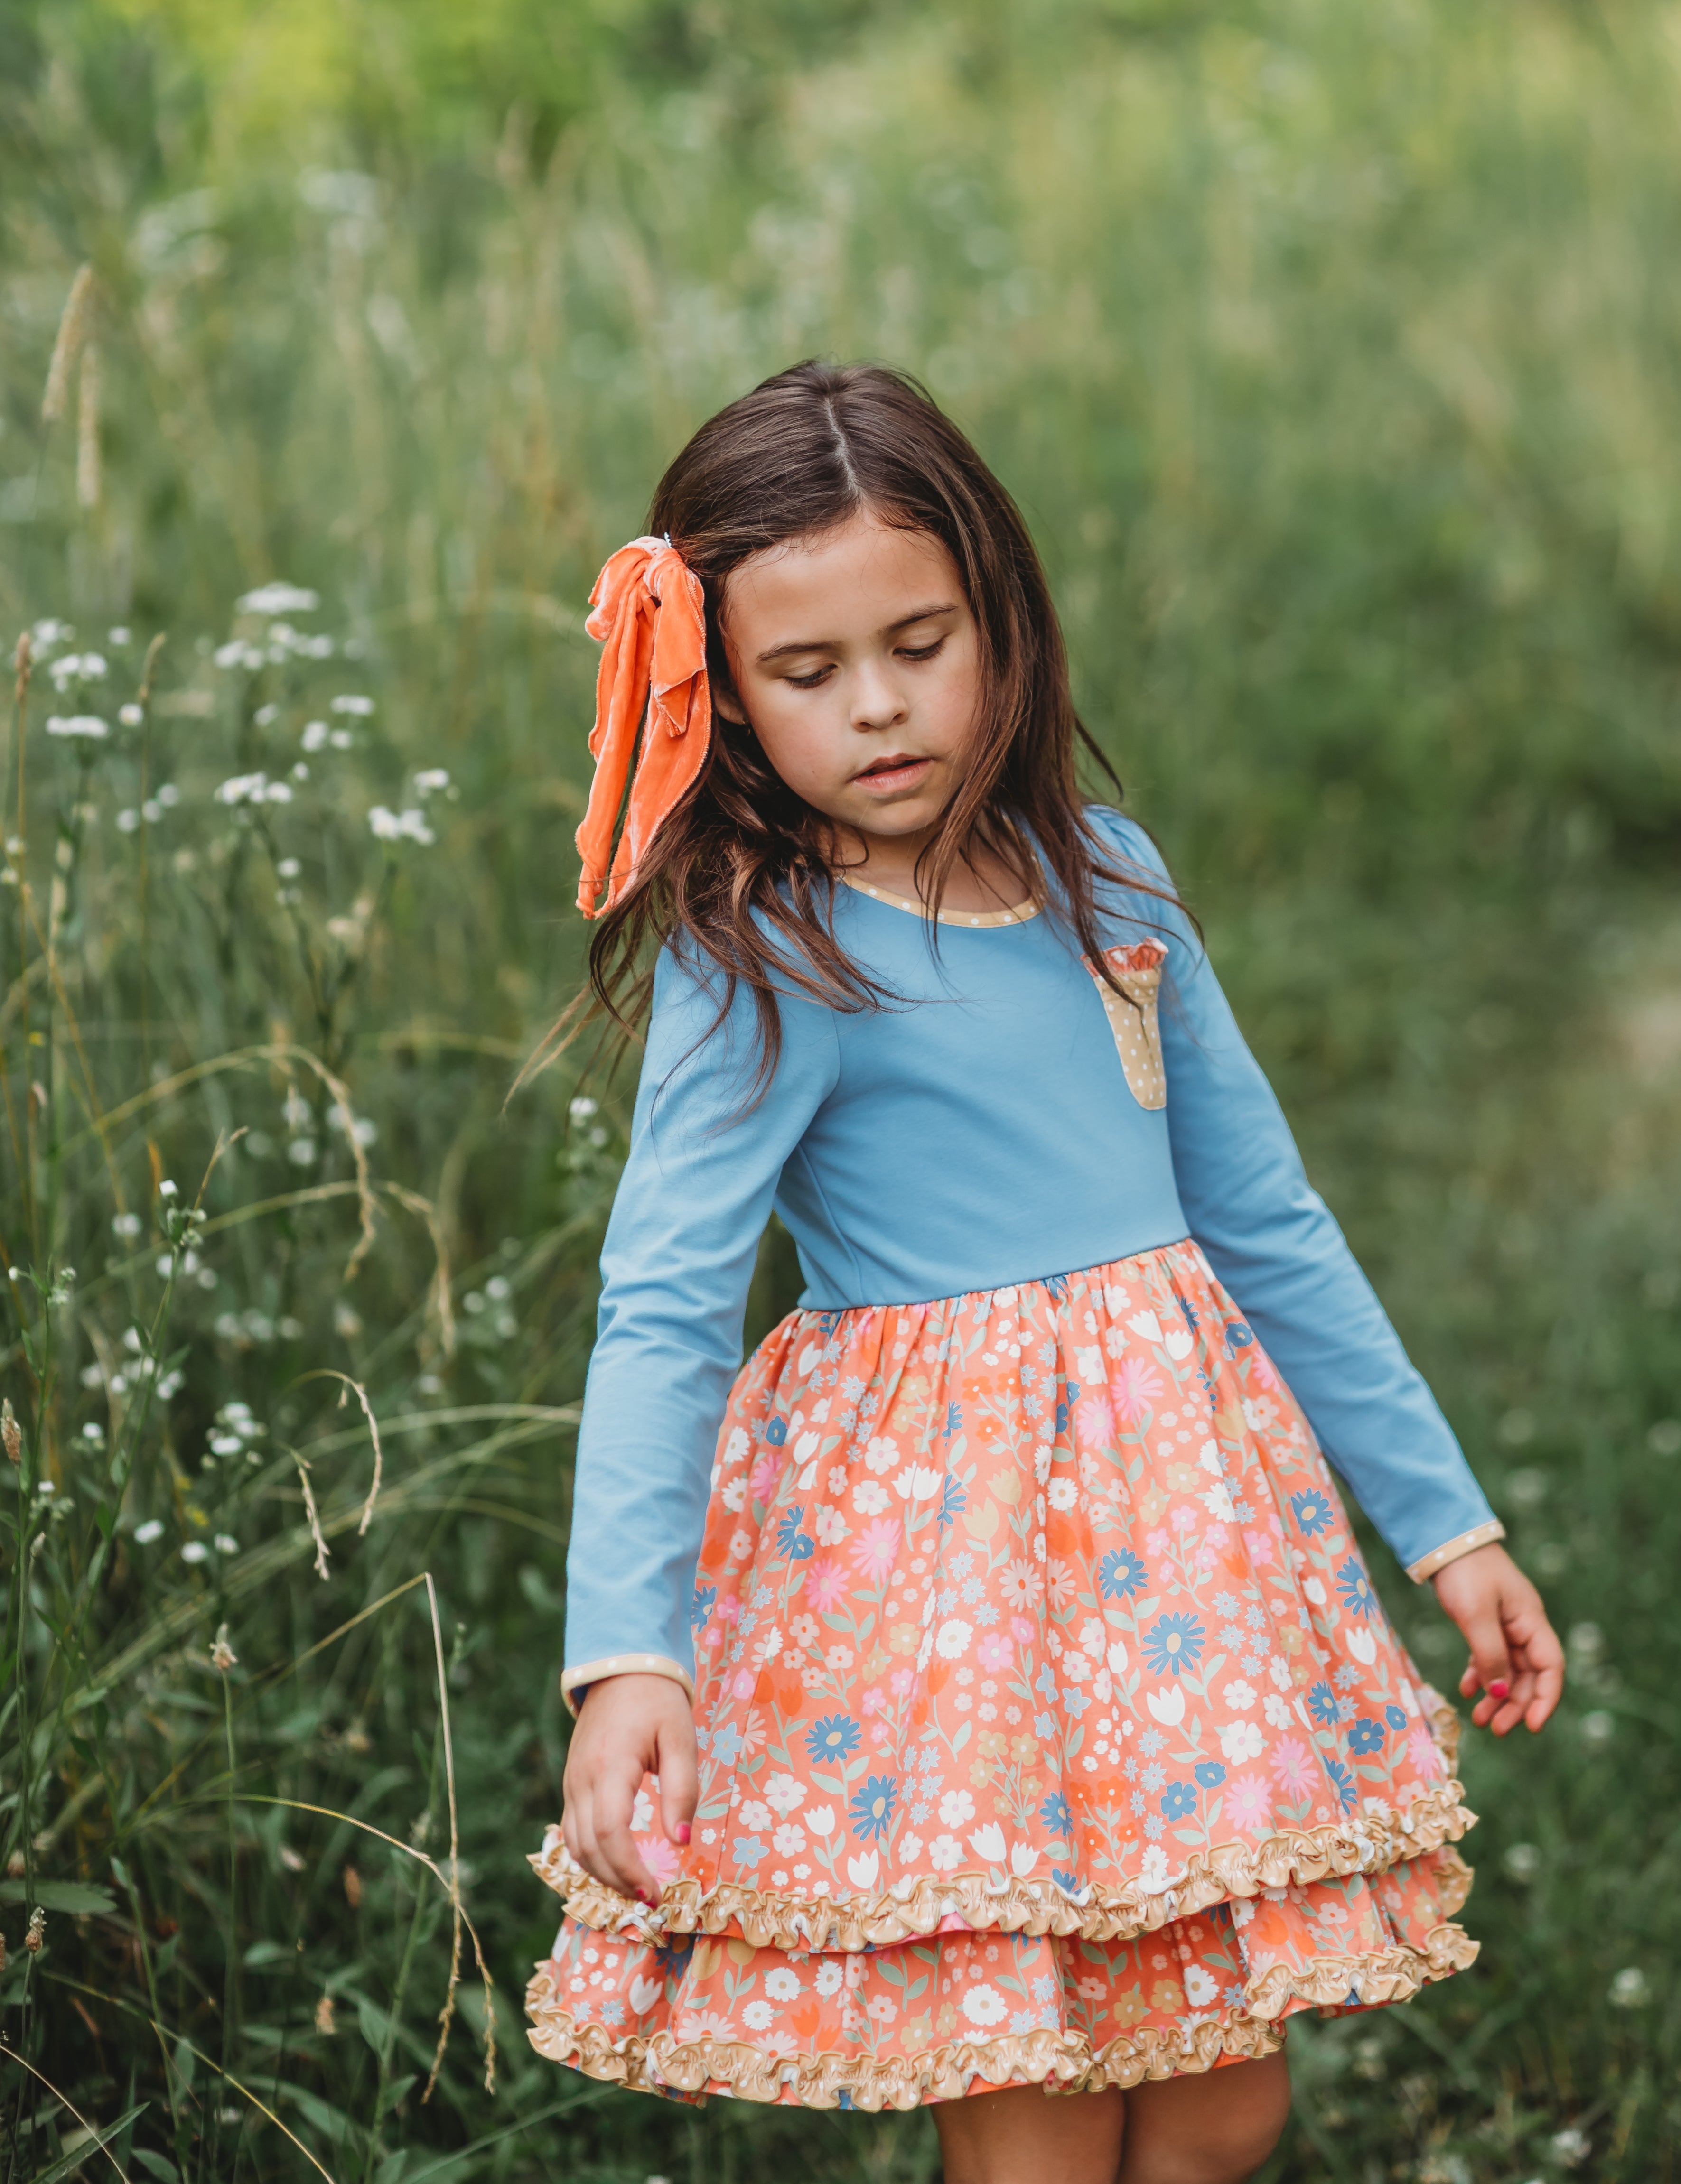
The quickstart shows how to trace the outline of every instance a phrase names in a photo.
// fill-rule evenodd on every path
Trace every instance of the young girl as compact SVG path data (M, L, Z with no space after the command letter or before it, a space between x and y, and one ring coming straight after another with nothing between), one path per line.
M1065 654L1042 570L1016 508L960 432L903 377L807 363L770 381L706 424L666 474L643 538L606 564L589 628L604 639L594 795L579 839L598 1000L647 1029L630 1149L602 1256L605 1284L578 1452L563 1689L576 1712L561 1823L534 1863L567 1908L528 1993L534 2044L554 2059L634 2088L832 2108L935 2105L947 2184L1223 2184L1251 2173L1285 2120L1287 2019L1401 2000L1472 1963L1454 1716L1400 1647L1368 1580L1327 1458L1416 1582L1431 1581L1472 1651L1460 1688L1496 1734L1544 1723L1561 1690L1561 1652L1457 1445L1317 1196L1151 839L1114 808L1081 801ZM738 1371L746 1295L772 1209L796 1240L802 1301Z

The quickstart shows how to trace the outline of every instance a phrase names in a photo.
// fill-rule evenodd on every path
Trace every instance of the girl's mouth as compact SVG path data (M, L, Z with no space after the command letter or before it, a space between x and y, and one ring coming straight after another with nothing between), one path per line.
M932 760L896 754L883 756L854 777L854 784L873 793L883 794L919 786L932 766Z

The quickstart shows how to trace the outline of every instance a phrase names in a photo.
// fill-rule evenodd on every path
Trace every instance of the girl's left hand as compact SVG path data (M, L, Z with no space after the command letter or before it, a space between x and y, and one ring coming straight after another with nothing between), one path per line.
M1558 1705L1564 1685L1565 1654L1536 1589L1499 1544L1489 1544L1446 1564L1432 1579L1438 1602L1467 1640L1472 1655L1459 1686L1462 1696L1483 1691L1472 1712L1472 1721L1503 1736L1522 1721L1533 1731L1539 1730Z

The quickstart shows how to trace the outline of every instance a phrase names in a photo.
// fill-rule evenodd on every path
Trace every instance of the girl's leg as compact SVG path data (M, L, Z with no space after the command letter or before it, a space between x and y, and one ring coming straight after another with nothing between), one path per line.
M1287 2119L1290 2095L1287 2059L1282 2051L1263 2059L1226 2065L1204 2074L1146 2082L1125 2093L1125 2158L1119 2172L1119 2184L1243 2184L1271 2153Z
M1121 2154L1125 2098L1116 2088L1093 2094L1046 2095L1037 2086L1005 2089L939 2103L932 2108L941 2144L944 2184L1115 2184Z

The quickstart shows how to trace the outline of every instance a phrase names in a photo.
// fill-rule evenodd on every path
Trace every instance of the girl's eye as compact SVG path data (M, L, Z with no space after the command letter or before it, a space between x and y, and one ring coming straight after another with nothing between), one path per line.
M942 649L947 638L942 636L926 647L914 649L901 648L901 656L914 661L928 660L936 656Z
M791 687L802 689L811 689L818 687L830 674L831 669L826 666L803 676L790 676L786 679Z

